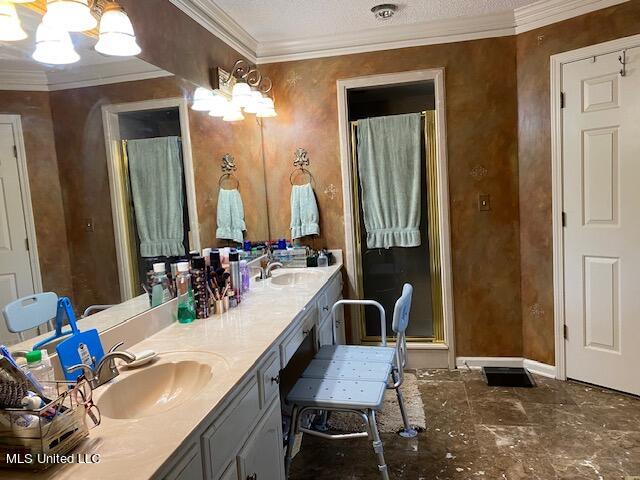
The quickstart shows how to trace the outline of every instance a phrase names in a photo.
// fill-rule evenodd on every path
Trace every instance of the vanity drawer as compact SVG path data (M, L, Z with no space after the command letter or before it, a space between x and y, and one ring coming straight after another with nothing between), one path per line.
M318 312L318 318L320 322L329 315L333 304L330 299L328 289L324 289L319 295L316 303Z
M233 400L231 405L222 413L202 435L203 454L205 458L206 478L213 479L218 479L229 463L235 456L243 444L260 411L259 386L254 372L253 377L243 389L240 395Z
M268 356L259 369L259 378L261 390L261 408L264 408L275 396L279 394L280 370L281 364L278 352L277 350L273 350Z
M316 309L313 307L307 307L307 310L299 324L287 337L280 345L280 349L281 369L284 369L291 358L308 335L313 332L313 329L315 325L315 315Z

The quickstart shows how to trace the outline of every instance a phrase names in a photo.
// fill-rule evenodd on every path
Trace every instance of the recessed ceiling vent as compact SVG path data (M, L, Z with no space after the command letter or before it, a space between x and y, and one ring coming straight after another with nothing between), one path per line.
M390 19L394 15L397 10L397 4L384 3L386 4L380 4L375 6L371 8L371 12L374 14L377 19L382 21Z

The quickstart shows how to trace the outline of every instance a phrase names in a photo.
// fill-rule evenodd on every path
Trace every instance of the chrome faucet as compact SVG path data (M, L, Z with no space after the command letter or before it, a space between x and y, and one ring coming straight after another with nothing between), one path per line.
M82 369L85 377L89 383L92 389L94 389L108 382L120 374L115 364L115 358L123 360L128 364L136 360L136 356L128 351L120 350L116 350L125 342L120 342L115 345L106 353L98 364L95 369L84 363L71 366L67 370L71 373L77 370Z
M257 280L265 280L269 278L271 278L271 272L276 268L282 268L283 264L279 262L273 261L274 262L269 262L266 267L259 267L260 271L260 273L258 277L257 276Z

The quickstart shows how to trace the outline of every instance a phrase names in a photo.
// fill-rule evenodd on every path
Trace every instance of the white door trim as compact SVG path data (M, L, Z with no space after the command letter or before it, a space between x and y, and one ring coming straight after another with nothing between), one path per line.
M137 291L131 281L129 251L127 247L127 218L123 209L123 199L124 187L121 180L119 145L120 140L118 114L126 112L171 108L178 108L179 112L183 157L184 174L191 235L194 249L200 250L200 236L195 187L195 182L190 133L187 101L180 97L106 105L102 107L107 162L110 182L111 205L115 239L121 298L122 302L135 296Z
M550 81L551 129L552 193L553 266L554 305L555 348L556 378L566 380L566 353L564 336L565 314L564 304L565 300L564 277L564 243L562 217L563 202L562 113L561 105L562 81L562 68L565 64L626 49L640 46L640 34L614 40L551 56Z
M34 293L42 292L43 288L39 260L36 231L28 176L27 159L21 120L21 115L11 114L0 114L0 121L4 123L11 123L14 136L14 141L16 148L17 163L20 182L21 199L25 218L26 233L29 244L29 255Z
M348 116L347 94L349 89L408 83L433 80L435 84L437 146L438 186L438 217L441 241L440 246L445 344L448 348L448 361L450 369L455 367L454 328L454 311L453 306L451 260L447 153L444 68L438 68L367 76L337 81L338 112L343 194L344 200L343 204L345 229L345 264L348 280L348 289L351 297L357 290L357 278L355 266L356 245L352 211L353 199L351 187L353 180L350 165L350 132ZM351 322L352 335L355 340L360 338L360 322ZM432 346L441 349L442 344Z

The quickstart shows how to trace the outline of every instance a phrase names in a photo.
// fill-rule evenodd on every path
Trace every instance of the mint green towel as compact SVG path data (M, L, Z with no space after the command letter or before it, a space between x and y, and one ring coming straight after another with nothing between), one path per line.
M419 113L370 118L358 121L358 161L359 175L362 192L362 204L368 248L413 247L420 245L421 185L421 118Z
M294 239L309 235L317 235L320 233L319 224L319 215L315 195L311 183L301 185L293 185L290 199L291 207L291 222L290 226L292 239Z
M238 243L242 243L244 239L243 233L246 229L246 225L244 219L244 212L242 199L240 193L237 189L221 189L219 191L217 207L217 223L216 238L221 239L232 240Z
M184 255L183 198L183 184L182 151L179 136L131 140L127 141L127 152L132 196L138 234L140 241L140 253L141 257L174 256Z

